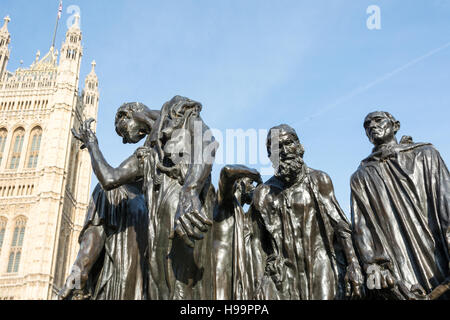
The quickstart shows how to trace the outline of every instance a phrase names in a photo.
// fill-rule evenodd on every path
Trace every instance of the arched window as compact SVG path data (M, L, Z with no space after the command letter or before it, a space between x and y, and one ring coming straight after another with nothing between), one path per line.
M7 219L2 217L0 217L0 252L1 254L2 247L4 240L5 233L6 231Z
M27 168L32 169L32 168L36 168L38 160L41 141L42 137L42 130L40 127L36 127L31 131L30 138L28 145L28 150L27 154L28 154Z
M19 269L20 262L24 237L25 233L26 221L25 217L21 217L16 220L11 247L8 263L7 269L7 273L17 273Z
M0 164L1 164L3 157L4 150L6 142L7 136L7 130L3 128L1 129L0 130Z
M10 154L10 162L8 168L11 169L17 169L19 165L20 158L24 139L25 130L23 128L19 128L17 129L16 129L13 136Z

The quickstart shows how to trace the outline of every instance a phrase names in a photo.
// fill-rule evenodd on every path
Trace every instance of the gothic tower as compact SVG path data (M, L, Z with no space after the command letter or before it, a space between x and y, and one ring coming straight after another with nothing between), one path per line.
M73 25L68 29L58 58L58 51L52 46L47 54L41 58L39 51L32 65L25 69L20 68L13 72L6 71L6 64L9 58L8 44L10 40L6 25L10 19L5 17L5 24L0 31L0 66L5 66L0 77L0 299L53 299L64 281L74 260L78 246L78 236L82 226L88 203L92 169L88 152L79 148L79 144L72 136L70 129L79 127L81 122L88 117L96 119L99 99L98 84L94 61L90 74L86 77L84 92L78 91L81 62L83 57L82 36L78 15Z

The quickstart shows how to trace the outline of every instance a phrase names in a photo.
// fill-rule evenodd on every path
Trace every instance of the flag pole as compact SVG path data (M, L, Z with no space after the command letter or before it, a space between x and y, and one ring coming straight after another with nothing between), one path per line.
M56 35L59 22L59 18L57 18L56 24L55 28L52 42L52 46L50 47L54 48L55 44Z
M53 37L51 49L55 47L55 43L57 31L59 23L60 17L61 19L62 5L62 0L60 2L60 3L58 11L56 23Z

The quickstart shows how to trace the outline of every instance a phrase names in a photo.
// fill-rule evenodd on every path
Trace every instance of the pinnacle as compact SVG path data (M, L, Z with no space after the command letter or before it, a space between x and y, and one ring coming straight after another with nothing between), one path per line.
M2 28L0 30L5 31L7 31L7 26L8 24L11 20L8 14L4 19L4 24Z

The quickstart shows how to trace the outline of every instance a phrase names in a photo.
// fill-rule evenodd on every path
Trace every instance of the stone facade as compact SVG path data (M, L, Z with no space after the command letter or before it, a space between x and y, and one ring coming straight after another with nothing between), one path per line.
M82 226L88 202L92 170L88 151L79 149L79 143L72 137L71 128L78 128L81 121L90 118L96 119L99 98L98 81L95 71L95 62L92 63L92 70L85 80L84 90L80 93L78 87L81 61L83 53L79 16L68 30L58 58L58 52L53 46L42 59L38 51L34 63L27 69L20 68L13 72L6 71L9 58L10 35L7 27L10 20L7 16L0 32L0 299L52 299L61 287L75 259L78 248L78 236Z

